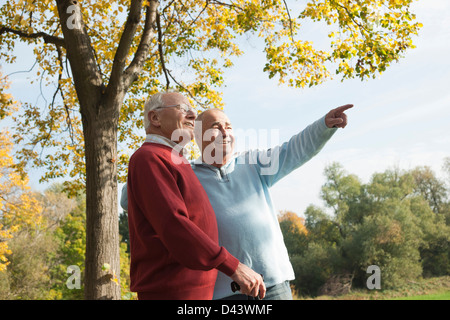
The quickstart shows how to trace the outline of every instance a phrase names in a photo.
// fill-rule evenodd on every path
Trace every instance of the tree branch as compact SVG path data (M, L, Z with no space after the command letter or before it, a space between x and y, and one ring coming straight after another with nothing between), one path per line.
M354 19L354 15L350 12L348 8L341 4L337 2L332 2L342 9L345 10L348 16L360 29L364 30L370 34L372 32L369 30L363 25L359 23ZM364 34L361 35L365 36Z
M169 88L170 84L170 79L169 81L167 70L165 65L163 49L162 42L163 41L162 37L162 33L160 21L160 17L158 13L156 15L157 28L158 36L158 50L161 62L161 64L163 71L165 75L166 81L166 90Z
M2 26L0 29L0 36L4 33L12 33L18 35L23 38L30 39L36 39L41 38L43 39L45 43L49 43L54 44L60 47L64 47L65 49L65 40L62 38L56 37L43 32L40 32L29 34L20 30L13 29L8 27Z
M236 9L241 10L239 11L243 11L245 10L241 7L233 3L229 4L218 0L209 0L208 2L217 4L223 6L230 8L228 9L233 9L237 11Z
M289 8L286 2L286 0L283 0L288 16L289 20L290 32L292 42L296 42L294 40L293 29L292 24L293 26L292 19L290 13Z
M62 102L64 106L66 112L67 118L66 120L67 124L67 130L69 131L69 135L73 146L75 144L73 131L74 131L71 120L69 108L66 103L65 100L64 94L62 89L61 86L62 75L64 71L63 62L63 54L60 47L57 46L58 58L58 59L60 66L61 71L59 74L58 81L58 85L53 97L52 102L52 106L53 106L56 96L59 90L62 100Z
M81 113L86 115L93 111L95 112L98 108L104 86L101 74L99 70L90 39L83 20L79 2L71 0L56 0L63 33L66 44L66 51L67 57L70 63L74 84L80 104L80 109Z
M146 19L140 43L132 61L128 67L126 68L123 81L125 89L128 89L134 81L138 79L139 74L141 71L146 60L149 50L151 41L154 36L154 26L156 19L156 12L159 4L157 0L150 0L150 4L146 10Z
M110 78L107 91L113 90L117 90L121 91L125 88L118 88L122 84L120 80L123 74L127 57L129 53L134 36L138 26L141 19L141 12L142 4L143 0L132 0L131 2L130 9L120 41L115 55Z
M205 108L205 104L202 103L198 100L196 98L189 90L174 78L170 71L171 70L166 70L169 75L172 79L179 87L183 88L187 93L196 103L204 108Z

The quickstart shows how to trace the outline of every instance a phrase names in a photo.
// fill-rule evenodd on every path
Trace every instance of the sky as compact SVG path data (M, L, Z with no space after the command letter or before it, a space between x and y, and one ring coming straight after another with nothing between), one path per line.
M406 57L395 63L376 79L366 81L348 80L341 82L339 78L312 88L295 89L277 85L277 81L268 79L268 75L262 72L265 62L262 46L255 40L244 41L242 48L246 54L235 60L235 66L225 73L224 108L233 125L235 132L262 132L258 136L258 147L262 146L266 138L268 147L284 142L335 107L349 103L355 106L347 112L349 122L347 127L338 131L316 157L277 183L270 191L277 210L289 210L301 215L310 204L324 206L320 196L320 188L325 183L324 168L333 162L339 162L347 172L357 175L364 183L369 182L372 174L396 167L406 170L419 166L430 166L441 178L443 174L442 167L445 157L450 157L450 59L450 0L420 0L413 5L413 11L417 16L417 20L424 25L415 41L416 48L407 52ZM35 102L39 95L36 85L30 86L27 73L10 74L11 92L17 100ZM317 35L324 34L321 23L312 23L302 32L314 41ZM24 63L26 57L13 66L2 65L3 73L8 74L14 71L30 69L32 63ZM38 170L29 171L32 188L40 189L46 186L38 183L40 175ZM291 15L296 16L295 8L291 7Z
M270 130L278 130L279 142L284 142L335 107L349 103L354 104L353 108L347 111L349 125L344 129L339 129L317 156L276 184L271 190L274 203L278 210L289 210L301 215L310 204L324 207L320 195L320 188L325 183L324 168L333 162L339 162L348 173L356 174L363 183L369 183L372 174L396 167L406 170L419 166L429 166L442 178L444 158L450 155L450 0L421 0L412 7L419 21L424 25L415 41L416 48L407 52L404 58L395 63L376 79L365 81L336 79L312 88L296 89L279 86L262 71L265 61L261 46L250 42L243 50L247 53L236 62L234 67L225 77L226 86L224 93L225 110L231 121L235 130L267 130L266 139L270 142ZM310 33L320 33L320 23L315 23Z

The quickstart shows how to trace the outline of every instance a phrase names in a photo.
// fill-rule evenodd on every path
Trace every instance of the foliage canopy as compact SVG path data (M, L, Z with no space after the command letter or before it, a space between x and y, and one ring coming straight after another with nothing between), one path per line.
M269 77L293 87L316 86L336 74L343 79L353 78L368 79L384 71L393 62L398 60L409 49L414 47L412 39L421 27L410 10L412 0L366 0L358 1L312 0L304 4L297 1L267 0L202 1L186 0L166 0L159 3L156 21L152 28L152 36L143 68L138 78L133 81L120 108L119 121L119 153L117 157L121 182L125 179L128 158L127 150L134 150L143 140L142 110L144 101L148 95L172 86L188 94L200 110L211 106L224 107L220 90L224 82L223 76L224 70L233 66L233 59L245 53L240 48L244 34L262 38L267 62L264 67ZM127 34L127 21L136 17L136 10L145 11L150 1L81 1L70 10L74 13L68 21L61 21L56 1L44 0L10 0L0 7L0 58L7 63L17 63L14 49L18 41L27 42L32 49L36 60L36 82L53 90L53 95L41 105L23 104L20 113L15 115L14 142L23 146L18 155L21 161L17 167L22 168L31 161L35 166L44 167L43 181L58 177L79 178L71 187L80 188L84 183L85 175L84 142L78 96L74 86L73 65L69 68L65 42L61 24L66 23L77 24L75 13L79 10L87 32L102 86L106 88L113 79L113 68L119 57L124 65L131 65L143 36L146 20L138 20L135 34ZM302 39L304 27L309 20L326 23L326 39L317 39L318 44L329 38L327 46L315 45L312 40ZM130 37L130 51L122 54L118 49L124 35ZM44 147L51 151L43 152Z

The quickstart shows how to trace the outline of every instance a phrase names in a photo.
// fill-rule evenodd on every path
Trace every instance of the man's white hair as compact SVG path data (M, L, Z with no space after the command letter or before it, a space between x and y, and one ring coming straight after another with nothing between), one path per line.
M160 107L164 107L164 104L162 100L163 95L167 93L173 93L173 92L177 93L179 91L170 89L167 91L163 92L159 92L150 96L144 105L144 127L146 131L148 130L150 126L150 122L148 118L148 115L149 111L153 110Z

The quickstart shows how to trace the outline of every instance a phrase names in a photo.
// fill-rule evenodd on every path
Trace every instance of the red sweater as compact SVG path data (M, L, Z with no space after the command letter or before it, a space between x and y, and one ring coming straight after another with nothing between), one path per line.
M157 143L145 143L130 158L127 186L128 194L128 211L131 259L130 274L132 291L137 292L140 298L151 299L197 299L201 300L212 299L218 269L231 277L240 262L224 248L218 245L218 232L216 218L206 193L186 159L176 154L172 148Z

